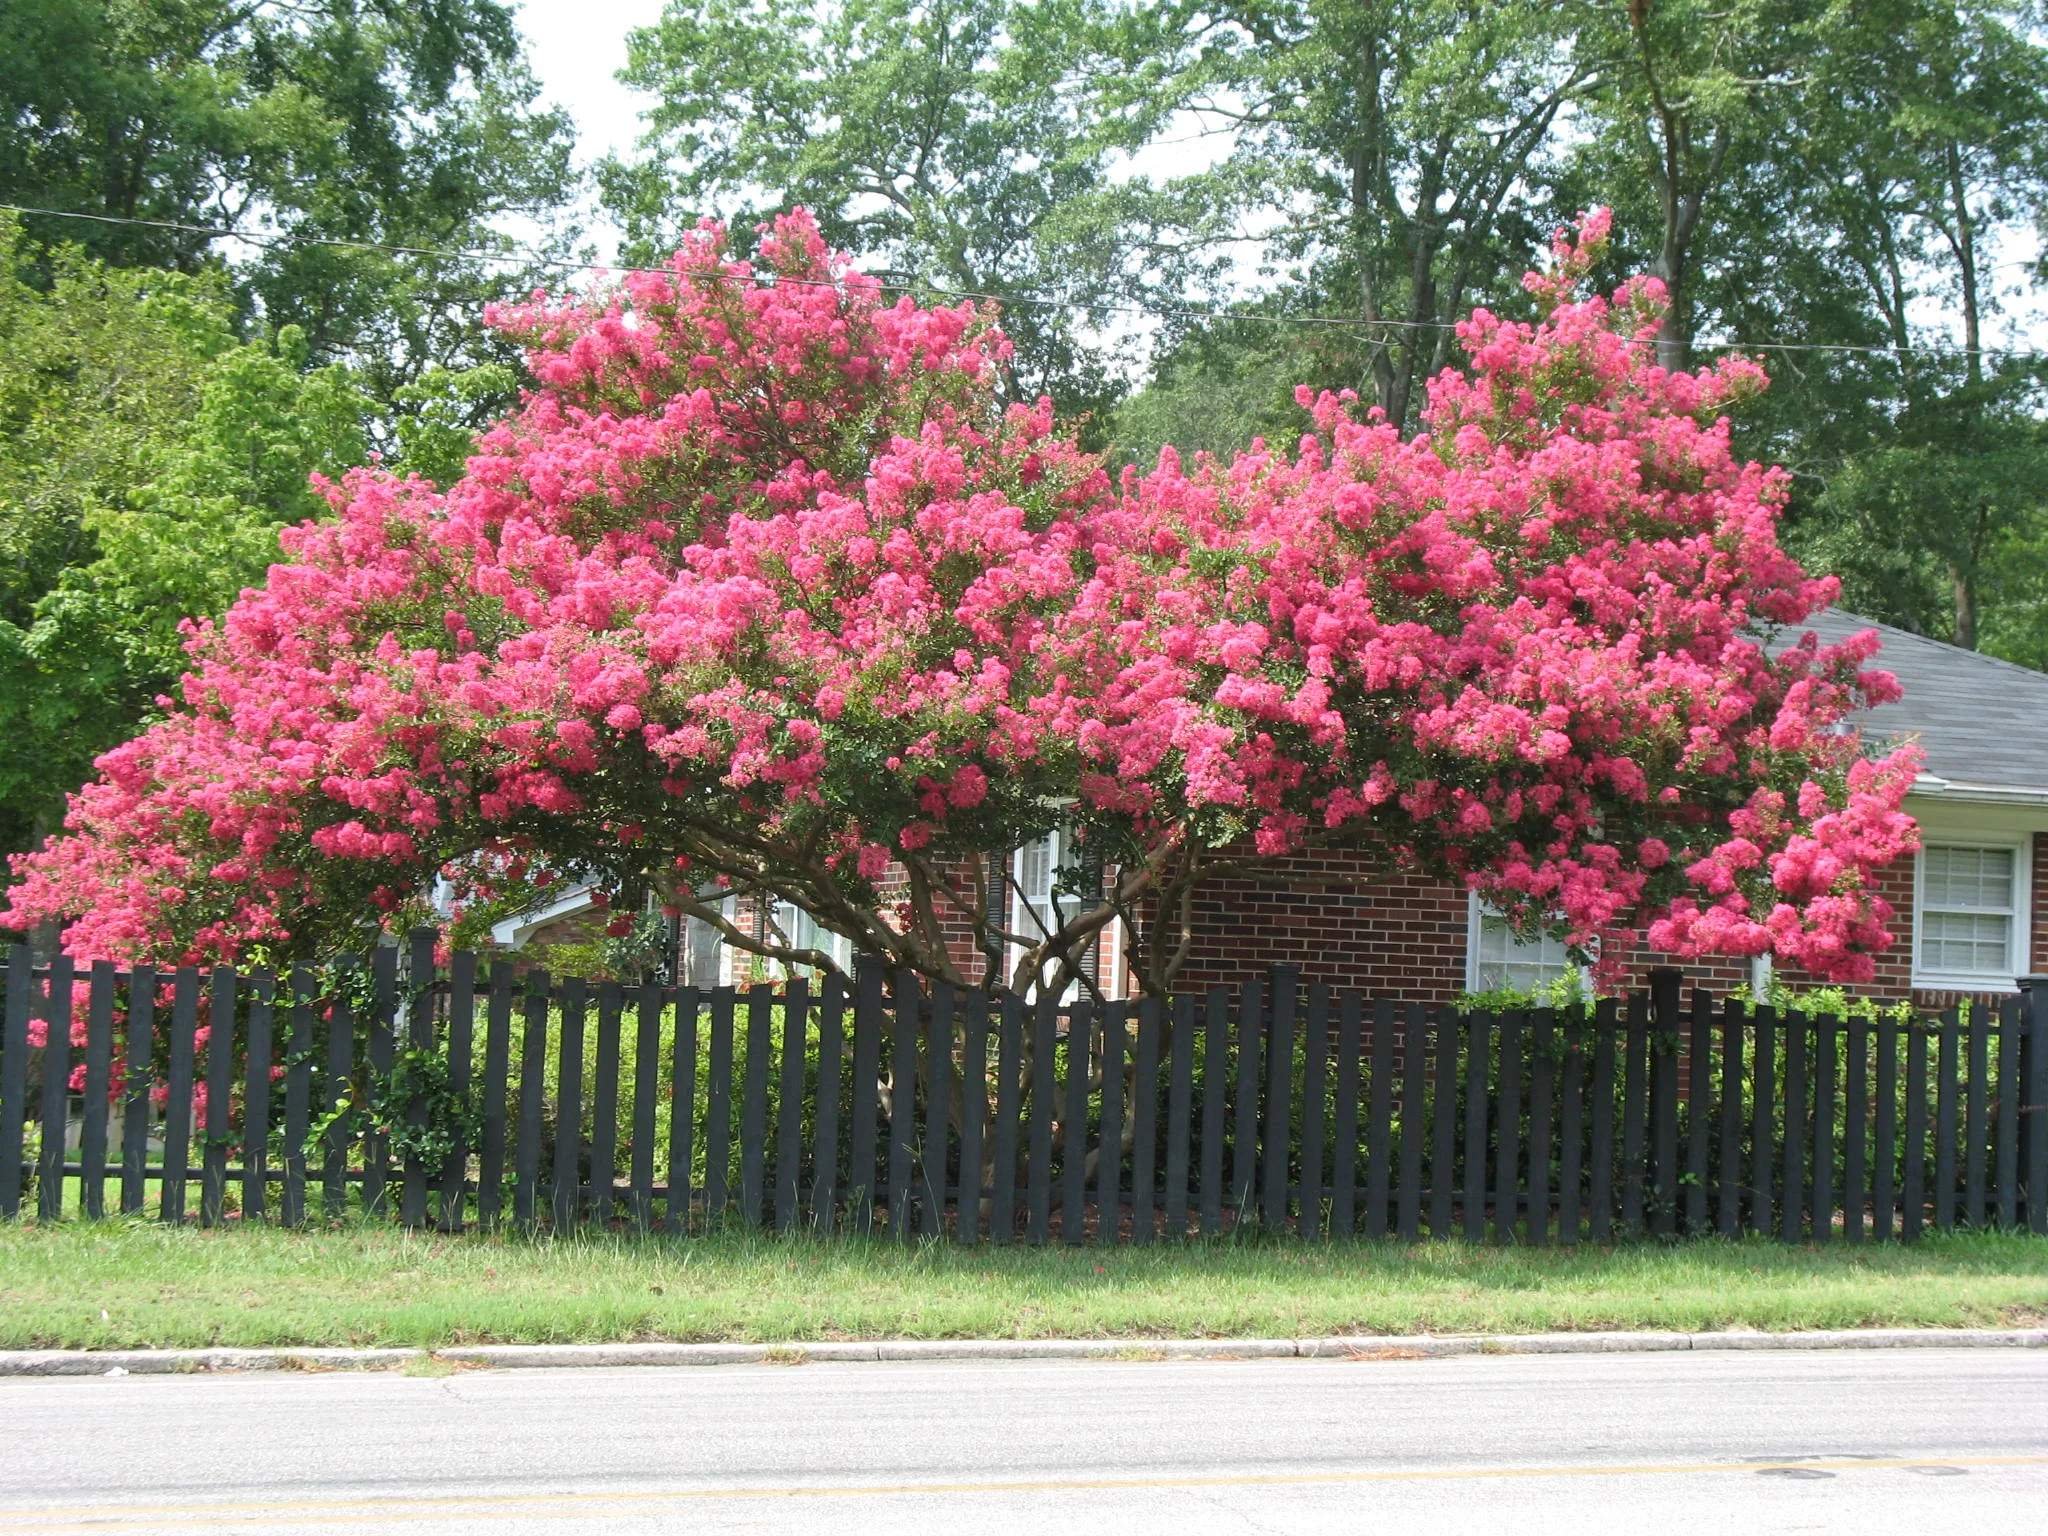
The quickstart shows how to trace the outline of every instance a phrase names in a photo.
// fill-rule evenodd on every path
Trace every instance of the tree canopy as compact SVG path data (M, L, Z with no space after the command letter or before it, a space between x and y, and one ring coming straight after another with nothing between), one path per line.
M797 213L758 235L759 268L731 257L722 228L700 226L668 265L590 295L500 307L493 322L524 343L537 387L446 490L372 467L332 488L336 518L289 531L290 562L193 638L180 709L104 761L51 849L19 862L9 922L67 918L74 953L161 961L323 951L359 937L366 910L400 920L438 872L477 892L542 860L696 909L702 881L793 902L867 950L957 980L946 923L1028 950L1013 982L1064 964L1110 913L1130 921L1147 986L1171 984L1191 899L1205 881L1332 845L1468 880L1513 911L1561 921L1576 944L1647 916L1654 944L1680 954L1773 952L1827 977L1860 977L1888 938L1873 871L1911 846L1912 748L1868 761L1843 717L1896 686L1867 668L1874 636L1829 650L1769 643L1834 594L1777 546L1784 475L1733 455L1724 411L1764 385L1747 359L1687 374L1653 366L1665 295L1653 279L1591 297L1581 287L1607 236L1603 214L1526 284L1539 318L1515 323L1479 309L1458 328L1470 371L1437 377L1412 435L1347 394L1300 392L1309 427L1297 449L1111 477L1060 430L1049 402L1004 402L999 381L1011 344L979 307L891 304ZM1045 938L1003 933L986 861L1043 829L1061 804L1113 875L1108 904Z

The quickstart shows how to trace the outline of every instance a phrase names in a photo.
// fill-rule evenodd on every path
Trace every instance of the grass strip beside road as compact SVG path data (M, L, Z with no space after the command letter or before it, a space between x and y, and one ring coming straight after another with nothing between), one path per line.
M502 1342L745 1341L899 1338L1117 1338L1634 1329L1680 1330L2039 1325L2048 1315L2048 1240L2006 1233L1931 1237L1916 1245L1789 1247L1758 1241L1536 1250L1442 1244L1242 1242L1111 1250L947 1247L733 1235L684 1241L607 1237L434 1236L368 1224L332 1230L174 1229L139 1221L0 1226L0 1348L89 1348L312 1345L423 1346Z

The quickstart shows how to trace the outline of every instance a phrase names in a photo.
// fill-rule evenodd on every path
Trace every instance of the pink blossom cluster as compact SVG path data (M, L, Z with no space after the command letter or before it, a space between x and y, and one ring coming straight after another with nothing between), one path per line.
M1722 411L1764 383L1745 359L1689 374L1657 368L1650 344L1663 294L1643 279L1604 299L1579 291L1604 226L1597 215L1532 285L1544 314L1529 324L1478 312L1459 329L1471 366L1434 380L1421 432L1408 438L1349 396L1301 396L1314 429L1297 444L1111 478L1059 431L1049 404L1003 400L1007 343L984 311L884 301L796 212L763 229L757 264L731 259L721 229L704 224L666 268L578 300L535 299L490 317L525 345L536 386L446 490L367 468L330 488L334 519L293 530L267 584L190 638L192 668L163 723L105 757L49 849L18 861L8 922L63 918L78 956L187 961L331 946L366 909L397 915L443 869L475 900L543 868L681 884L764 869L877 912L891 862L1012 846L1068 799L1086 834L1131 863L1197 847L1275 861L1319 845L1366 846L1562 924L1577 943L1648 915L1657 945L1680 955L1772 952L1825 977L1859 978L1889 940L1872 872L1913 846L1910 752L1867 762L1844 717L1897 688L1869 666L1875 641L1773 650L1772 637L1833 597L1776 543L1784 475L1734 457Z

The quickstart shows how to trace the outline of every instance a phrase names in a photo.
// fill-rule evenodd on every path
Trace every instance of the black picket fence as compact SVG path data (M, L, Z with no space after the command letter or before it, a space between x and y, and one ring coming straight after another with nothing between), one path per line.
M307 1220L384 1213L416 1226L618 1227L695 1234L733 1226L979 1241L1135 1242L1232 1231L1573 1243L1640 1234L1764 1233L1788 1241L1914 1238L1931 1225L2048 1229L2048 1058L2029 998L2008 997L1930 1019L1808 1017L1714 999L1665 972L1651 991L1583 1013L1469 1013L1303 987L1290 969L1172 1000L1037 1005L858 968L856 980L707 989L550 979L543 971L459 954L441 971L427 933L339 971L125 971L9 956L0 1051L0 1217L155 1213L166 1221Z

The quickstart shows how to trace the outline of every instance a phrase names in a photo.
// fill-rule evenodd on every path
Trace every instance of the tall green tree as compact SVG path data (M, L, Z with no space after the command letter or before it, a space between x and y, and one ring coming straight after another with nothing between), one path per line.
M1456 356L1451 327L1482 295L1508 291L1557 219L1547 194L1563 116L1597 84L1575 30L1589 7L1577 3L1499 4L1468 0L1398 0L1367 6L1324 0L1188 1L1163 7L1131 4L1118 20L1119 68L1105 78L1105 111L1128 135L1160 140L1207 131L1229 145L1212 166L1148 182L1188 250L1256 250L1266 269L1357 321L1349 380L1399 424L1412 418L1424 381Z
M386 397L426 368L479 357L474 311L483 299L523 285L520 269L486 261L318 245L320 239L509 253L508 218L555 229L574 190L567 116L540 106L509 4L493 0L12 0L0 10L0 201L152 225L29 218L29 233L51 250L69 241L108 263L190 272L231 257L239 303L271 327L299 326L315 362L351 360ZM254 249L163 224L254 229L266 239Z
M182 669L181 621L217 614L276 559L279 528L326 512L307 477L361 461L372 403L340 365L310 370L306 337L289 326L272 341L238 342L233 307L220 276L110 267L70 247L38 252L0 223L0 546L8 555L0 584L0 852L25 847L54 823L65 793L84 779L94 756L134 734Z
M629 233L629 259L655 259L673 249L678 231L700 215L716 215L743 233L767 214L795 204L811 208L828 240L865 258L867 269L906 286L987 293L1008 301L1002 324L1018 348L1009 387L1023 398L1047 391L1069 412L1099 409L1121 392L1104 350L1103 307L1116 292L1121 237L1110 223L1078 216L1105 187L1115 141L1087 114L1089 76L1106 62L1089 44L1096 22L1092 0L673 0L656 25L631 33L624 80L655 96L638 149L599 170L604 200Z

